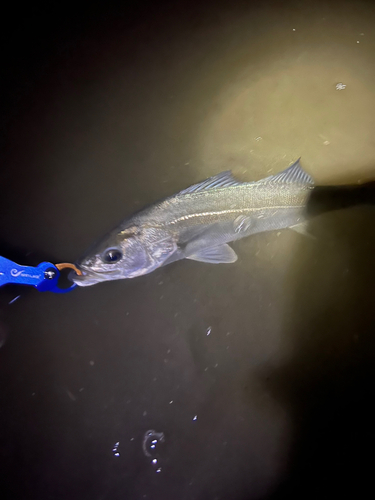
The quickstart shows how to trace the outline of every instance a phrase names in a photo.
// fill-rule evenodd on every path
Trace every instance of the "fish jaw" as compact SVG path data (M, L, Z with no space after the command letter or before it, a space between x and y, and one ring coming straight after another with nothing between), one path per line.
M73 270L69 273L68 277L72 282L81 287L91 286L97 284L101 282L112 280L118 280L124 278L117 271L95 272L89 269L86 269L82 266L77 266L82 273L82 275L77 275Z

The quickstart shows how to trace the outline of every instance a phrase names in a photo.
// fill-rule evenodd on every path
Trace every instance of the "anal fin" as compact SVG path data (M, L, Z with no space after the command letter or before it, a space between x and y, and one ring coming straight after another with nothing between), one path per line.
M303 235L312 239L315 239L315 237L309 233L308 228L308 224L307 220L292 226L289 226L289 229L291 229Z
M214 264L225 263L232 263L236 261L238 257L234 250L230 246L226 244L219 245L221 246L208 247L200 250L186 257L187 258L193 260Z

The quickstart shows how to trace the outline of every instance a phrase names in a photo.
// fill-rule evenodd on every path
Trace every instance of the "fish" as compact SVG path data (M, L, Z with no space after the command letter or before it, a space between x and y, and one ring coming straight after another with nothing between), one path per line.
M222 172L143 209L129 217L95 244L76 264L83 275L79 276L72 272L70 279L80 286L89 286L105 281L139 277L178 260L187 259L211 264L234 263L237 259L237 255L229 243L260 232L290 228L304 233L305 216L304 212L310 194L314 186L313 178L303 170L299 158L295 163L279 173L254 182L239 182L230 171Z

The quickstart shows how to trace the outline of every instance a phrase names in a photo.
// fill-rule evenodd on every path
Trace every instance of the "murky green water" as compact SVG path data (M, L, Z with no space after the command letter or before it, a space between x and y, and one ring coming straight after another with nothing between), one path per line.
M1 290L0 363L0 431L3 498L237 500L296 498L339 498L345 493L359 498L372 489L371 451L375 440L373 407L375 346L374 323L374 207L359 207L318 217L310 222L311 240L291 231L260 234L234 244L239 262L218 267L184 260L134 280L105 283L60 297L17 288ZM63 13L61 19L39 16L9 19L8 52L3 77L2 150L0 235L2 254L23 263L74 261L98 237L134 210L229 167L242 180L255 180L283 169L301 155L304 168L321 184L361 183L375 178L374 8L371 3L337 2L259 3L221 3L123 7L123 11Z

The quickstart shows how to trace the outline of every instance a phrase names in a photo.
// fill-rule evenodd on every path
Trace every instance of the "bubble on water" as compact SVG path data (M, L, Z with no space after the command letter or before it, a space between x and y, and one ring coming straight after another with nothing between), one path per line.
M199 416L195 415L192 420L195 421L197 420L198 417Z
M346 84L345 84L341 82L340 82L336 84L335 89L341 91L339 90L344 90L346 88Z
M144 435L142 443L142 448L145 456L150 457L156 458L160 443L164 443L165 437L163 432L158 432L154 430L148 430Z
M120 456L120 452L119 454L118 449L120 442L116 442L112 449L112 451L115 457L119 457Z
M151 464L157 473L161 472L161 468L159 463L160 457L159 453L161 445L165 440L163 432L158 432L154 430L149 430L144 434L142 446L145 456L151 458Z

